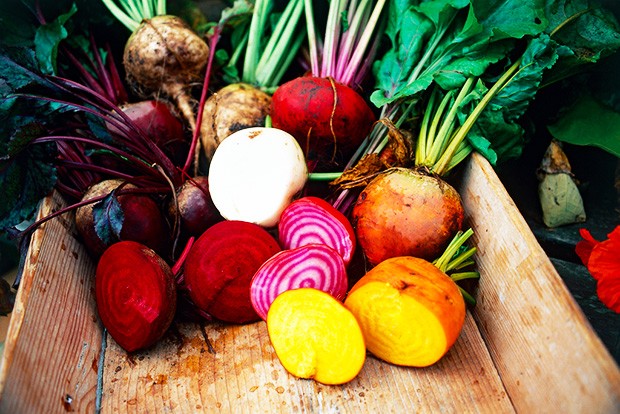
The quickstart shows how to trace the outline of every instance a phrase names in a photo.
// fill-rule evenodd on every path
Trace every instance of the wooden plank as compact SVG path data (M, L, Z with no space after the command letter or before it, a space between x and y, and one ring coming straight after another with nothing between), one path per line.
M101 413L227 412L237 413L318 412L412 412L421 413L452 412L513 412L512 406L473 319L469 314L462 334L453 348L439 363L429 368L419 369L393 366L369 356L360 374L352 382L339 386L325 386L310 380L296 379L285 371L277 359L269 340L265 323L261 322L240 326L233 326L213 323L202 326L192 323L180 323L152 349L129 356L110 338L107 343L104 370L104 382Z
M102 342L101 330L95 311L95 305L91 291L94 269L92 262L81 245L76 239L72 215L67 215L46 223L35 232L32 238L8 332L0 370L0 413L40 413L93 412L95 408L98 367ZM59 208L62 200L58 196L44 199L39 217Z
M477 293L479 300L474 315L512 401L518 412L572 412L605 413L620 412L620 372L617 365L593 330L501 183L484 157L475 154L467 165L461 190L470 225L475 229L474 243L479 248L476 259L482 275Z

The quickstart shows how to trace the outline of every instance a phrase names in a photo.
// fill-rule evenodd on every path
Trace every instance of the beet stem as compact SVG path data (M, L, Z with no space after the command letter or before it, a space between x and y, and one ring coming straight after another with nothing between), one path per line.
M176 279L181 273L182 268L194 242L196 240L192 235L188 240L185 246L178 259L177 259L172 267L172 272Z
M182 170L182 174L186 175L194 159L200 131L204 109L204 105L207 98L211 74L213 62L215 54L215 50L219 41L222 29L220 25L215 26L209 44L209 56L198 108L192 139L188 153L188 156Z

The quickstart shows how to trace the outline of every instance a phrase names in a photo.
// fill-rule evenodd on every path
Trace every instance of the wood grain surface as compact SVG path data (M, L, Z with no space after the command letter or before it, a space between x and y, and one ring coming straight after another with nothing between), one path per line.
M575 301L488 162L478 154L473 154L472 160L467 164L463 184L460 189L470 225L475 229L474 242L478 249L476 260L482 276L479 284L478 303L474 311L475 318L513 403L518 412L620 413L620 372L615 361L592 329Z
M46 222L33 235L10 323L0 370L0 413L95 412L96 402L97 375L102 344L102 331L97 315L92 289L94 278L94 266L83 247L77 240L72 213ZM45 215L60 208L62 201L58 195L44 199L39 216Z

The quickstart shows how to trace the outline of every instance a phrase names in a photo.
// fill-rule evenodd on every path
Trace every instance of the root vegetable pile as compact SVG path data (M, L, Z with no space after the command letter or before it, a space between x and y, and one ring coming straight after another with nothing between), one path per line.
M566 71L551 72L559 63L592 63L620 45L606 45L595 33L609 33L608 39L619 39L617 22L602 9L564 16L568 1L559 0L556 7L541 8L538 0L527 0L507 18L503 7L487 7L475 1L387 1L331 0L325 9L312 0L233 2L218 22L186 21L167 12L165 0L101 0L126 28L119 50L97 46L96 32L72 21L77 7L51 21L39 6L32 9L38 25L31 49L0 38L0 97L2 104L0 178L8 200L0 204L1 224L23 239L43 222L74 210L79 237L97 264L95 293L99 317L113 339L129 353L147 349L164 336L172 323L189 315L205 323L264 324L281 365L293 376L328 384L344 384L359 375L368 356L402 366L425 367L438 362L458 340L468 307L475 305L475 247L464 246L471 234L461 200L453 184L460 164L475 150L494 164L518 155L525 139L519 122L540 86ZM68 207L41 219L23 231L17 227L31 219L37 202L54 188L66 198ZM583 36L587 38L592 53L583 54ZM52 26L60 30L40 32Z

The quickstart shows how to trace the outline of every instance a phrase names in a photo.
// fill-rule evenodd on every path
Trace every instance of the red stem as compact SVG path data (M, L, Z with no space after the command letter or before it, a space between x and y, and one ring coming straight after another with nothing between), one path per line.
M210 49L209 52L209 57L206 69L201 96L199 103L196 121L192 139L185 164L182 170L182 174L186 175L194 159L194 155L199 137L204 109L204 105L207 98L210 79L215 52L216 47L220 37L222 29L220 25L215 26L213 34L210 39L209 45Z
M190 237L185 246L179 257L176 261L172 267L172 272L175 277L175 279L178 278L184 263L194 242L195 238L193 237L194 236Z
M94 66L100 80L101 81L106 92L106 96L110 98L115 104L119 104L118 100L111 82L110 78L103 62L97 46L95 43L94 37L91 32L90 39L91 46L95 59L96 63Z
M108 68L112 82L114 90L114 94L117 98L117 103L121 104L128 101L128 94L123 82L121 78L117 67L114 61L112 51L110 45L106 43L107 59Z

